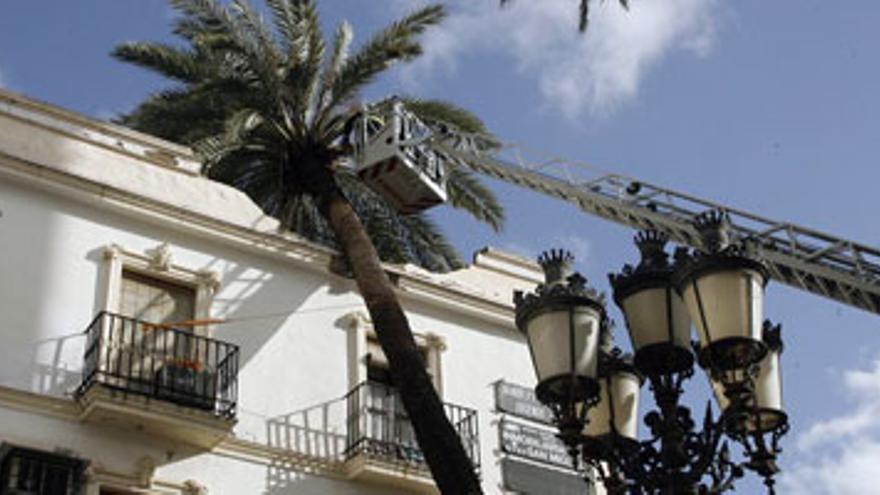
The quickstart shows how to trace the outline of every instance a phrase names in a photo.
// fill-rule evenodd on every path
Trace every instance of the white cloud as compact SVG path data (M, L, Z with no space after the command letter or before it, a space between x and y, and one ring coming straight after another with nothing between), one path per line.
M804 495L852 495L876 492L877 466L880 466L880 356L869 370L849 371L843 375L843 385L853 405L849 412L814 424L796 440L795 464L784 472L780 480L783 493L796 493Z
M639 87L647 72L671 52L684 51L704 57L712 48L719 8L717 0L643 0L632 2L630 10L626 12L614 1L592 3L590 29L585 35L576 30L577 2L572 0L516 1L510 8L499 11L497 2L490 0L454 0L450 16L443 25L426 33L426 51L424 57L403 70L404 82L417 84L440 73L455 73L460 58L476 54L509 57L523 76L534 81L547 104L572 118L586 111L605 114L637 96ZM422 0L391 0L399 10L408 10Z

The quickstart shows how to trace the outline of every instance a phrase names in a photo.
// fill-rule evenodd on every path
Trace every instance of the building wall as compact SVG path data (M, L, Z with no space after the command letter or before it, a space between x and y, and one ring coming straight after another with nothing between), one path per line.
M213 494L408 493L391 487L345 481L338 464L346 414L343 397L353 385L352 333L365 310L352 282L329 271L330 251L276 231L277 225L238 192L192 174L192 160L183 150L125 130L92 121L6 93L0 93L0 266L0 348L0 440L50 450L67 449L91 461L99 479L135 480L179 494L187 480L195 479ZM239 402L237 422L228 438L210 452L151 435L128 426L84 423L72 395L81 379L86 326L105 305L109 245L145 257L166 243L172 265L196 273L213 274L219 283L211 305L211 316L225 320L211 327L212 337L240 345ZM414 331L442 344L441 362L443 400L478 410L483 481L487 494L501 491L492 383L501 379L529 385L534 381L526 346L512 326L511 290L529 288L538 280L534 267L523 261L505 265L505 257L486 251L476 259L485 261L454 275L432 275L411 267L391 267Z

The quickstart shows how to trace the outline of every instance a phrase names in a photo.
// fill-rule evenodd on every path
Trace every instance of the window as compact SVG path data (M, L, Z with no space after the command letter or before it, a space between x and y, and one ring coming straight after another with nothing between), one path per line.
M86 466L86 461L58 454L4 444L0 449L0 495L80 495L83 482L83 473Z
M351 391L348 396L348 443L347 450L349 457L361 452L393 462L403 461L408 464L424 464L424 459L416 441L415 433L404 408L391 374L388 361L367 318L359 313L350 315L349 354ZM437 390L441 393L440 356L444 346L440 338L431 334L415 336L428 372Z
M116 375L124 377L122 381L128 389L141 389L143 393L167 395L168 388L181 389L180 399L189 398L199 376L189 370L173 367L179 363L199 363L196 341L192 337L196 291L193 287L167 281L123 268L121 276L118 314L126 319L109 320L107 340L116 344L110 352L110 370ZM201 383L202 387L213 395L213 388ZM172 387L176 384L190 386ZM161 325L169 325L174 331Z
M119 305L119 314L152 323L173 323L192 322L195 318L196 291L193 287L169 282L140 273L129 270L123 268Z
M416 440L415 433L395 386L387 359L376 337L371 335L367 339L366 369L367 377L365 400L368 420L366 436L379 445L384 454L404 460L420 463L424 461ZM427 354L422 347L424 359Z
M105 257L102 306L105 311L157 324L168 323L185 323L177 326L190 328L198 335L210 336L212 326L203 323L210 319L210 308L214 294L219 285L218 274L208 270L195 270L174 264L171 248L166 244L162 244L141 254L113 245L105 247Z
M353 389L369 379L369 371L372 367L374 376L382 374L381 368L388 369L387 359L378 342L372 323L367 315L362 312L355 312L347 315L348 339L349 389ZM431 377L438 394L442 397L441 354L446 349L444 339L434 334L417 334L413 335L425 361L426 369Z

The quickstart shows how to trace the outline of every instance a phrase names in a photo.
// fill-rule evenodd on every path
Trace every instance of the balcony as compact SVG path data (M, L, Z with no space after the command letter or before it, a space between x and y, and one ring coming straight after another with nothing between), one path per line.
M102 311L87 328L82 383L75 394L83 407L82 420L116 425L140 430L187 442L193 445L210 448L222 439L235 423L239 350L236 345L197 335L189 331L151 323Z
M345 398L347 411L346 443L344 453L346 474L349 478L386 484L419 491L436 493L436 489L422 453L416 441L414 430L404 410L401 399L393 387L374 382L364 382L351 391ZM446 403L445 407L448 417L457 431L464 447L477 471L480 467L480 457L477 415L476 410Z

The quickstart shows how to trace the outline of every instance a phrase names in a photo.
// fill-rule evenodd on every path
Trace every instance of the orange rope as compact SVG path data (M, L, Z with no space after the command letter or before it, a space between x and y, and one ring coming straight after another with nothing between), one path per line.
M152 323L144 323L142 329L144 331L149 331L155 329L167 330L182 327L191 327L214 324L221 324L227 321L224 319L208 318L210 319L203 319L185 320L177 322L171 322L158 324Z

